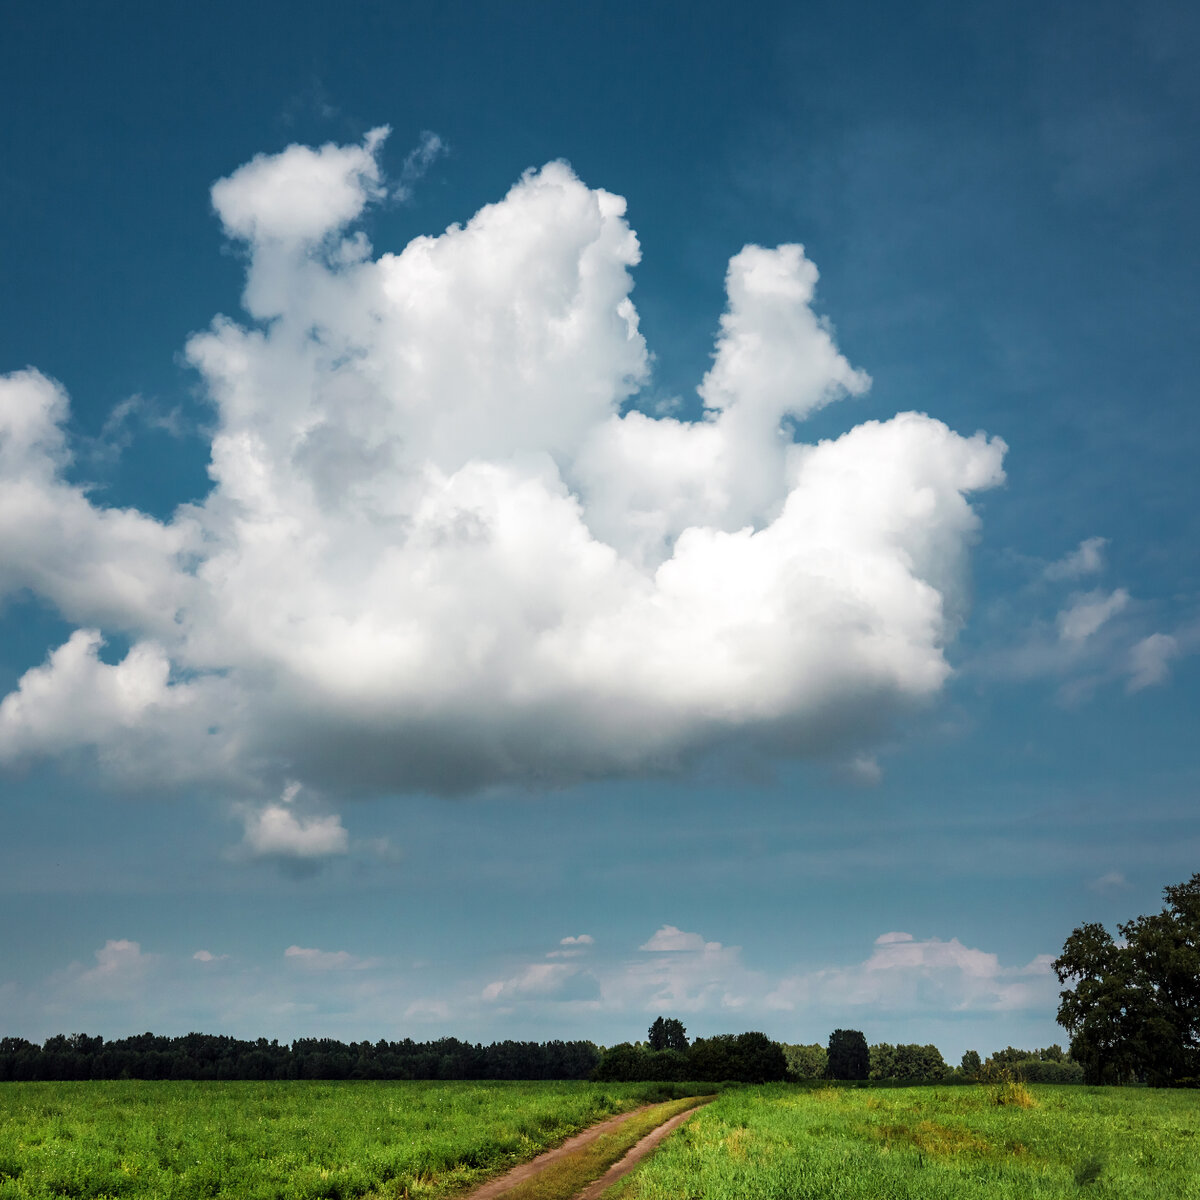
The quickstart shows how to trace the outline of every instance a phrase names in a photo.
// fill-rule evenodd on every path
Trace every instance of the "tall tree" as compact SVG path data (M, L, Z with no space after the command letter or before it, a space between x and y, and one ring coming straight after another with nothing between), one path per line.
M837 1029L830 1035L827 1052L827 1073L829 1078L837 1080L862 1080L868 1078L870 1070L870 1060L869 1049L864 1035L861 1031Z
M1163 889L1167 904L1159 913L1136 918L1118 926L1120 940L1114 939L1102 925L1088 922L1073 931L1053 967L1061 983L1070 985L1061 992L1058 1019L1071 1035L1071 1056L1083 1066L1088 1083L1121 1082L1133 1077L1160 1087L1200 1082L1200 876L1199 872L1186 882Z
M668 1037L665 1019L660 1014L648 1029L648 1045L651 1050L660 1051L668 1048Z
M667 1048L685 1053L689 1045L686 1029L678 1019L674 1018L665 1019L664 1026Z

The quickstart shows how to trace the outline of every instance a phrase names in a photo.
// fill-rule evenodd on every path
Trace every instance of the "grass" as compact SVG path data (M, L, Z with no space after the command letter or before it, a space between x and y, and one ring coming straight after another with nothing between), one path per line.
M696 1106L698 1102L694 1097L657 1105L631 1117L615 1130L600 1136L595 1142L551 1165L534 1177L506 1192L506 1200L570 1200L592 1181L599 1178L612 1165L620 1160L638 1142L661 1124L679 1113Z
M1094 1200L1194 1200L1200 1197L1200 1092L1031 1085L1017 1093L995 1087L842 1089L829 1087L814 1090L776 1085L727 1091L663 1144L657 1153L604 1195L622 1200L1019 1200L1066 1197Z
M686 1087L659 1084L367 1082L173 1082L111 1081L79 1083L0 1083L0 1200L45 1200L50 1197L93 1198L155 1197L190 1200L220 1195L245 1200L346 1200L361 1196L429 1198L456 1194L551 1147L602 1118L689 1091Z

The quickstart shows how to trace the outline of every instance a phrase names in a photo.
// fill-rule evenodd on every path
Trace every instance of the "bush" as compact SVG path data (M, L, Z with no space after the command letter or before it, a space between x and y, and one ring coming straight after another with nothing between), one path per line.
M870 1047L869 1054L870 1080L896 1080L930 1082L942 1082L950 1072L937 1047L932 1045L902 1044L893 1046L889 1044L879 1044Z

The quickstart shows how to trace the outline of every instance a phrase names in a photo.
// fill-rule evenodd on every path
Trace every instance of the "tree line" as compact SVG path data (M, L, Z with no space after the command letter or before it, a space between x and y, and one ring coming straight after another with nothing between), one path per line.
M510 1080L588 1079L600 1061L600 1050L591 1041L499 1042L484 1046L447 1038L426 1042L380 1040L345 1043L332 1039L298 1039L289 1044L263 1038L254 1041L197 1033L172 1038L148 1033L109 1041L85 1034L57 1035L38 1045L21 1038L0 1038L0 1080L174 1079L203 1080L378 1079L415 1080L501 1079Z
M601 1048L589 1041L499 1042L484 1046L447 1038L426 1042L403 1041L351 1042L311 1038L286 1043L193 1033L178 1038L144 1034L113 1040L84 1034L56 1035L39 1045L21 1038L0 1038L0 1081L118 1079L255 1080L338 1079L457 1080L468 1079L705 1082L735 1081L753 1083L826 1079L938 1082L974 1081L1004 1066L1028 1082L1082 1082L1083 1070L1056 1046L1034 1052L1007 1048L982 1061L973 1050L964 1055L961 1068L949 1068L935 1046L875 1044L869 1047L860 1031L836 1030L827 1046L778 1044L759 1031L689 1040L681 1021L659 1017L649 1029L647 1041Z
M958 1067L947 1064L938 1048L932 1045L879 1043L868 1046L864 1035L858 1030L834 1030L828 1047L820 1044L783 1044L789 1080L804 1081L827 1079L905 1083L946 1083L986 1081L1005 1069L1024 1082L1083 1083L1083 1069L1058 1045L1031 1050L1006 1047L983 1059L976 1050L967 1050Z
M978 1082L997 1077L1002 1070L1026 1082L1083 1083L1083 1069L1057 1045L1029 1051L1009 1046L983 1059L973 1050L966 1052L959 1067L949 1067L936 1045L878 1043L869 1046L862 1031L837 1029L830 1036L828 1045L775 1043L759 1032L701 1038L690 1044L680 1021L659 1016L650 1028L646 1042L620 1044L604 1051L592 1078L611 1081L736 1082L754 1083L829 1080L905 1083Z
M764 1083L785 1080L787 1073L787 1064L782 1047L758 1031L699 1038L689 1044L684 1028L678 1020L659 1017L650 1029L647 1043L622 1043L605 1050L591 1077L599 1081L747 1082ZM672 1028L670 1039L663 1034L664 1025Z

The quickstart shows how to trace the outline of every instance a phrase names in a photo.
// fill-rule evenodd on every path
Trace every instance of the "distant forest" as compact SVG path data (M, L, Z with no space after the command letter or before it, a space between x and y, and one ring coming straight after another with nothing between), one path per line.
M429 1042L389 1041L346 1043L331 1039L299 1039L287 1045L261 1038L254 1041L197 1033L172 1038L148 1033L110 1041L84 1034L54 1035L40 1046L21 1038L0 1038L0 1081L117 1079L256 1080L324 1079L454 1080L466 1079L551 1080L587 1079L600 1061L600 1051L591 1041L499 1042L484 1046L447 1038Z
M1029 1082L1082 1083L1083 1069L1057 1046L1031 1051L1006 1048L983 1061L973 1050L964 1055L961 1067L948 1067L935 1046L867 1044L860 1031L837 1030L826 1046L777 1044L760 1031L689 1040L681 1022L659 1018L650 1028L647 1042L623 1043L604 1049L589 1041L507 1041L476 1045L450 1037L427 1042L401 1041L351 1042L311 1038L286 1043L193 1033L178 1038L145 1034L110 1041L85 1034L57 1035L38 1045L22 1038L0 1037L0 1081L59 1081L117 1079L171 1080L480 1080L719 1081L762 1082L827 1078L879 1082L975 1082L1004 1069Z

